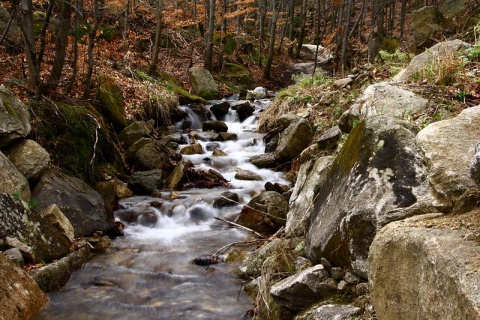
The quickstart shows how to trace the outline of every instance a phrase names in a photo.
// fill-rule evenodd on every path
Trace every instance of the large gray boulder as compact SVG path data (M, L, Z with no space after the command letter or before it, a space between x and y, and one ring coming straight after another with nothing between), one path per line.
M266 191L251 200L246 207L244 206L238 218L237 223L256 231L262 234L267 235L275 233L280 227L285 226L288 209L288 203L281 194L273 191Z
M408 120L407 119L425 112L428 106L428 101L414 93L406 89L385 82L381 82L369 86L364 92L361 97L357 99L354 105L344 112L339 120L339 126L341 130L348 133L353 127L355 123L368 117L378 115L386 115L400 119Z
M170 174L174 167L169 158L174 151L170 149L159 141L149 138L141 138L128 149L127 152L126 158L130 165L134 165L135 169L139 171L147 171L157 169L163 170L164 175Z
M441 42L433 46L424 52L414 57L410 62L406 69L403 70L392 79L396 82L403 83L412 80L412 76L417 73L428 67L431 67L433 63L437 61L441 61L452 56L457 52L462 51L470 46L469 44L457 39L448 41Z
M20 45L22 42L22 38L21 31L19 27L15 22L15 20L13 20L9 27L5 37L5 41L9 44L16 45ZM4 34L11 18L11 16L7 9L2 6L0 6L0 34Z
M161 189L163 181L162 171L158 169L146 171L138 171L132 174L128 181L128 188L136 194L141 195L150 195L153 191L157 189Z
M151 137L153 132L155 122L152 118L149 122L141 121L136 121L131 124L121 131L118 137L119 141L123 143L123 149L127 149L143 137Z
M0 193L5 193L14 194L26 201L30 200L31 195L28 181L17 169L1 151L0 153Z
M12 143L6 152L7 157L22 175L32 184L36 182L47 169L50 161L50 155L43 147L33 140L23 139Z
M0 284L0 319L17 320L21 320L28 319L40 310L43 305L48 302L48 297L39 287L31 277L23 270L15 265L15 264L2 254L0 254Z
M480 106L463 110L458 116L452 119L436 122L428 126L417 134L416 141L424 156L428 169L428 179L433 188L438 196L444 203L447 208L452 206L455 202L467 189L477 187L470 175L470 166L472 158L475 153L475 148L479 141L480 133Z
M309 228L311 216L314 211L314 202L319 190L325 181L327 173L334 158L332 157L322 157L313 162L313 160L306 162L301 165L293 191L289 201L290 207L289 211L287 215L286 230L287 235L305 236L305 235Z
M216 99L220 97L220 92L218 86L215 81L212 75L209 71L202 67L193 67L188 70L188 72L190 83L195 94L205 99L209 100Z
M430 218L427 223L427 227L421 227L415 222L404 221L390 224L383 228L377 235L371 246L369 260L369 279L371 290L371 300L377 315L378 319L388 320L431 319L480 319L480 301L479 297L480 277L479 269L480 253L478 241L465 241L467 230L438 229L434 227L435 221Z
M308 257L317 262L323 257L330 261L335 265L346 267L363 278L367 278L367 266L368 249L378 229L389 222L417 214L426 207L430 210L435 210L429 206L432 201L420 151L415 144L415 134L408 122L384 116L375 116L366 119L355 127L331 166L324 183L321 187L315 202L314 210L306 240L306 250Z
M337 291L337 282L330 277L328 271L321 263L312 267L306 269L301 272L286 278L275 284L270 288L270 293L275 302L289 309L299 311L324 298Z
M51 223L41 215L35 213L23 203L19 200L13 198L11 195L2 193L0 196L0 238L8 237L17 239L27 246L31 247L34 261L28 261L31 262L50 261L61 257L67 254L70 250L71 240L56 225Z
M434 6L426 6L412 12L411 17L411 26L414 39L415 45L419 46L422 45L431 45L435 38L439 36L443 30L442 25L446 22L445 18L438 8Z
M28 110L24 103L17 98L12 92L6 89L4 85L0 85L0 148L7 146L12 141L16 139L26 137L29 133L31 129L30 122L30 118Z
M306 147L308 147L313 137L313 129L309 122L302 118L298 118L290 123L290 125L281 133L278 145L274 153L275 159L276 161L281 163L288 162L292 160L298 156Z
M54 204L61 210L71 223L75 231L75 237L87 236L96 231L103 231L113 235L117 233L114 223L113 215L106 213L103 199L100 194L81 180L59 172L47 171L41 178L32 192L33 198L37 201L39 210L42 210Z

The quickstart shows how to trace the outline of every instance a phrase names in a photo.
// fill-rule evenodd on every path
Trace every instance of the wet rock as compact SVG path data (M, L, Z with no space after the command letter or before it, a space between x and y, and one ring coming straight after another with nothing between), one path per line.
M240 122L242 122L253 114L256 108L249 103L245 103L237 106L236 112L239 118Z
M446 207L451 207L466 190L477 186L470 176L470 167L472 156L475 152L475 148L478 143L478 138L480 135L480 106L464 109L458 116L452 119L436 122L431 124L417 134L416 140L417 144L423 153L429 170L428 175L428 179L440 200L444 203Z
M194 143L185 147L180 150L180 154L185 155L203 154L204 153L202 145L198 143Z
M188 210L188 214L192 222L198 223L206 221L212 218L213 214L209 207L205 205L195 205Z
M37 313L44 304L48 302L48 297L28 274L3 255L0 253L0 283L3 283L0 287L0 319L9 319L16 320L27 319Z
M0 87L0 148L6 147L11 141L21 138L26 137L29 133L31 129L30 122L30 116L27 108L22 101L21 101L9 90L2 84Z
M436 211L431 204L434 199L427 180L422 154L415 143L415 132L407 122L383 116L375 116L366 119L355 127L326 174L326 178L316 196L313 214L307 236L306 247L307 257L318 262L323 256L335 265L348 268L359 277L366 278L368 267L367 260L369 247L378 229L387 223L421 213L420 208L423 204L426 210Z
M265 184L265 186L264 187L266 191L274 191L279 193L282 194L290 190L290 186L284 184L276 183L278 182L273 183L269 181Z
M290 235L304 236L309 228L311 215L314 213L314 202L319 190L327 178L327 174L333 161L334 157L320 157L315 161L311 160L301 165L290 200L290 209L288 213L286 225L286 233Z
M107 236L102 236L94 245L94 251L97 253L109 253L113 251L114 251L115 248L113 243L111 239Z
M115 216L119 219L129 224L134 224L132 225L138 224L146 226L152 226L156 224L158 220L158 217L154 211L150 208L138 208L134 207L132 208L123 209L115 211Z
M69 239L53 225L46 220L42 216L32 212L29 208L24 206L20 201L15 199L10 194L0 194L0 238L8 237L17 239L26 245L32 248L32 255L35 262L44 261L50 261L63 256L69 252L71 243Z
M167 189L172 190L179 190L182 186L187 169L186 165L182 162L179 162L167 180Z
M214 264L218 264L219 262L219 257L217 256L210 255L206 255L204 256L196 257L193 261L194 264L202 266L208 266Z
M192 131L189 133L189 137L195 139L193 140L208 141L219 141L223 140L220 135L221 133L212 132L208 131L202 132L196 131Z
M330 150L336 148L342 136L341 129L337 126L335 126L325 131L316 142L316 143L320 149Z
M271 191L266 191L251 200L246 207L244 206L239 216L237 223L263 234L267 235L275 233L280 227L285 226L287 211L288 213L288 203L279 193Z
M16 248L12 248L4 251L3 252L4 255L10 260L15 263L18 267L23 268L25 264L24 258L20 249ZM1 251L0 254L2 254Z
M206 150L209 151L213 151L221 146L220 143L216 142L210 142L206 144Z
M276 149L278 145L279 140L279 136L277 135L271 139L265 146L265 153L271 153L275 152Z
M238 140L237 139L237 134L228 132L219 132L218 134L220 137L222 141Z
M116 178L112 178L106 181L97 181L94 187L97 192L101 195L104 201L107 214L113 214L113 212L118 206L118 200L121 199L132 196L133 194L132 190L129 189L125 183Z
M465 241L464 236L469 232L465 230L457 230L419 227L415 222L406 220L389 224L380 230L372 244L369 256L369 272L368 276L371 290L371 301L378 318L387 320L400 319L476 319L480 318L480 302L478 296L478 289L480 285L480 274L477 269L480 258L478 242ZM441 218L433 219L426 217L429 223L440 223Z
M220 92L218 87L212 75L209 71L202 67L193 67L188 70L188 72L190 83L195 94L205 99L210 100L215 99L220 97Z
M249 162L253 164L259 168L275 168L279 166L279 164L275 159L275 155L272 153L264 153L266 154L261 154L256 156L250 157Z
M220 157L224 157L227 156L227 153L226 153L220 149L215 149L212 154L212 156Z
M366 118L377 115L385 115L396 118L408 120L408 118L425 112L428 106L428 101L425 99L410 91L386 82L372 84L365 90L361 97L357 99L354 105L344 112L339 120L339 128L344 132L349 133L356 123Z
M23 139L19 141L12 143L8 149L5 152L8 158L21 174L33 185L47 169L50 161L50 156L46 150L35 141L27 139Z
M213 131L218 133L221 132L226 132L228 131L228 127L224 122L220 121L212 120L207 121L203 122L202 126L202 130L205 131Z
M471 46L470 45L460 40L457 39L438 43L424 52L414 57L410 62L406 69L393 78L394 82L404 83L410 81L412 77L415 73L420 72L424 69L430 67L434 61L441 61L457 52L461 51Z
M247 90L246 99L249 100L258 100L266 98L267 94L267 90L265 88L261 87L257 87L253 90Z
M108 215L105 210L103 199L98 192L79 179L69 176L59 172L47 171L41 178L32 192L33 198L37 201L39 210L42 210L55 203L71 223L74 228L76 237L89 235L96 231L103 231L110 234L118 234L114 224L113 215Z
M340 320L345 320L354 319L361 314L361 309L357 307L351 305L331 304L323 304L323 305L311 307L301 313L294 318L294 320L313 320L311 319L320 320L333 320L331 319Z
M14 194L21 199L26 201L30 200L31 194L29 184L27 180L15 167L1 151L0 153L0 193L5 193Z
M30 274L41 289L45 292L49 292L58 290L66 284L70 278L71 274L75 271L80 269L88 259L91 253L91 247L84 241L80 248L57 261L40 268L31 270Z
M224 101L223 102L216 104L212 105L210 108L210 110L213 114L217 120L222 120L226 114L228 114L230 108L230 104L228 102Z
M131 124L120 132L118 136L119 141L123 144L124 149L127 149L140 139L144 137L146 138L151 137L153 132L155 121L152 119L147 122L143 121L136 121Z
M293 121L285 130L280 136L279 142L274 154L276 161L281 163L290 161L297 157L305 148L309 146L313 133L312 127L308 121L302 118Z
M215 208L221 208L229 206L234 206L238 204L239 202L239 194L227 191L223 192L220 196L220 198L216 198L211 205Z
M235 174L234 178L240 180L259 181L263 180L262 176L260 176L260 175L248 170L240 170Z
M136 194L141 195L150 195L156 189L161 189L163 182L163 175L161 170L157 169L153 170L145 171L140 171L134 172L128 180L128 188Z
M301 310L307 307L313 303L326 297L336 291L337 284L329 283L334 280L330 278L328 272L323 265L319 264L280 281L273 285L270 290L270 293L275 302L292 310Z

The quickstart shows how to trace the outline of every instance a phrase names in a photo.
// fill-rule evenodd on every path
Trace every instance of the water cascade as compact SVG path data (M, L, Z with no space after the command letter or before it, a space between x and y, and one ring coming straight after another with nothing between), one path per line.
M282 177L282 173L257 168L247 161L253 156L265 152L261 134L255 132L257 114L269 104L269 100L259 100L254 103L255 113L240 123L235 110L230 110L223 120L228 126L228 132L237 134L237 139L233 141L195 141L201 144L206 153L182 156L184 161L191 161L197 169L215 169L229 182L229 188L191 189L174 192L168 190L160 192L158 198L137 196L122 200L120 204L123 209L117 212L117 217L122 218L122 213L138 211L149 214L138 215L145 220L126 224L125 236L114 240L116 250L109 254L95 255L81 270L74 273L66 286L59 291L49 294L51 301L34 319L67 319L72 320L107 319L240 319L253 304L241 290L242 281L231 274L232 266L223 262L207 267L191 263L196 257L212 254L227 244L244 239L247 234L213 218L218 217L231 220L238 214L243 206L270 181L288 184ZM211 204L226 190L239 194L239 203L233 206L218 208ZM262 180L249 181L236 179L235 174L240 170L249 170L261 176ZM190 121L198 128L198 118L189 112ZM213 156L215 147L223 151L223 156ZM233 106L235 101L227 101Z

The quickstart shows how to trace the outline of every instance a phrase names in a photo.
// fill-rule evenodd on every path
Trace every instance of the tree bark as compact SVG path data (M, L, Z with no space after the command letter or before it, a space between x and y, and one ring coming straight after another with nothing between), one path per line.
M205 39L205 43L204 64L204 68L211 72L213 71L213 47L214 49L213 38L214 26L215 0L208 0L208 26L207 33Z
M155 38L153 52L152 57L149 68L148 73L151 74L155 73L157 71L159 56L161 36L162 22L163 7L164 5L163 0L157 0L156 3L156 25Z
M94 68L94 57L93 52L95 44L96 38L96 34L98 30L99 24L99 7L98 0L94 0L93 19L93 26L91 30L88 35L88 66L86 78L85 83L84 99L88 99L90 97L92 86L92 79Z
M272 12L271 31L269 45L269 52L266 64L263 75L263 78L268 79L270 79L271 68L272 66L274 56L275 46L276 35L277 25L278 13L278 9L276 4L277 0L272 0L273 2Z

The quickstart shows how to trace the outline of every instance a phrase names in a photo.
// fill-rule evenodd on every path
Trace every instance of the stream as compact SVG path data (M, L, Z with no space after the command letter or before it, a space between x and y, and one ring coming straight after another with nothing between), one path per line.
M202 145L206 153L199 155L183 155L183 161L189 160L199 169L213 169L221 173L230 183L230 188L200 189L191 189L176 192L174 198L171 191L162 191L158 198L135 196L121 201L120 205L124 208L147 210L158 216L154 225L126 224L125 236L113 240L116 250L112 253L94 255L82 269L74 273L68 283L61 290L48 294L51 301L34 319L67 319L72 320L107 319L243 319L247 310L252 309L252 302L242 290L242 280L232 274L233 265L222 262L207 267L193 264L192 260L203 255L211 255L227 244L244 239L248 234L231 227L213 217L232 220L251 199L255 195L264 189L264 184L268 181L289 184L282 177L282 173L256 167L248 162L249 158L264 152L263 136L255 131L258 114L269 105L270 100L258 100L254 102L255 110L253 115L240 123L236 112L231 109L224 120L231 132L237 134L238 139L234 141L215 142L227 155L222 157L212 156L212 151L207 151L208 141L196 141ZM238 194L240 200L238 205L215 209L211 202L227 190ZM234 179L237 169L250 170L262 176L263 181L248 181ZM192 112L188 112L193 128L201 128L201 123Z

